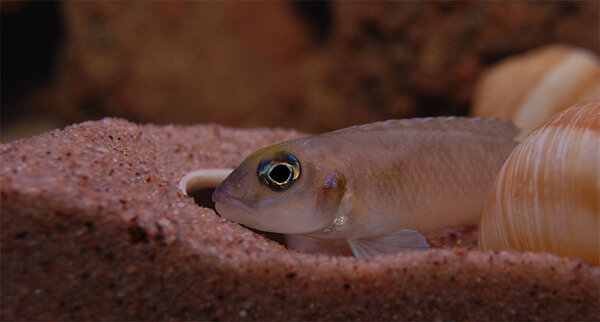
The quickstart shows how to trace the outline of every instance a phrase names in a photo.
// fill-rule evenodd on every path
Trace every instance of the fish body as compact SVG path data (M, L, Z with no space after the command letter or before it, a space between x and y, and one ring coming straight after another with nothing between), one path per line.
M419 248L428 246L421 233L445 227L478 222L484 201L501 166L516 145L513 138L519 132L510 122L494 119L442 117L387 121L352 127L313 136L283 142L254 152L217 187L213 196L218 212L224 217L256 229L287 234L302 234L325 239L346 239L357 257L368 257L382 253L393 253L405 248Z

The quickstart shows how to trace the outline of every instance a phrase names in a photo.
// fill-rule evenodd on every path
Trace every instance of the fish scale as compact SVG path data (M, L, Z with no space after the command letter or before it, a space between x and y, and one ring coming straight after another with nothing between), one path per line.
M489 168L499 168L506 155L506 147L502 147L498 150L505 150L504 157L498 155L488 150L489 156L481 156L476 149L461 149L462 156L458 158L455 154L434 150L429 152L425 155L419 157L418 161L413 163L407 163L410 173L404 176L404 180L394 180L393 178L377 176L375 174L385 173L385 171L364 172L368 175L388 184L377 186L385 189L375 189L367 184L361 184L360 187L365 187L360 194L365 196L369 203L374 205L374 211L387 213L398 212L400 216L403 209L412 205L401 200L407 193L406 189L395 198L388 198L399 202L389 204L379 203L378 196L385 195L395 191L401 191L395 186L413 187L412 196L420 196L425 198L414 201L427 202L444 201L443 196L456 191L464 191L467 187L456 183L472 183L474 187L479 187L485 183L477 181L489 182L493 177L495 171ZM378 167L387 168L391 162L386 162L386 158L391 159L404 157L403 153L394 154L386 151L386 157L379 159ZM468 137L461 138L463 144L478 144L477 138L472 136ZM417 139L415 144L410 144L411 152L420 151L419 142L423 140ZM460 138L450 133L445 133L446 139L452 141ZM499 136L499 141L506 141L510 147L515 145L504 137ZM428 135L432 130L424 129L422 135ZM371 153L378 154L377 148L371 147ZM402 144L398 143L398 151L403 150ZM451 167L445 167L438 169L440 165L451 165ZM477 193L479 199L483 199L482 193ZM413 204L414 208L419 208L419 204ZM388 140L397 141L391 136ZM472 162L472 158L477 158L476 162ZM397 136L403 136L398 131ZM452 144L461 144L459 141ZM419 209L408 209L414 211Z

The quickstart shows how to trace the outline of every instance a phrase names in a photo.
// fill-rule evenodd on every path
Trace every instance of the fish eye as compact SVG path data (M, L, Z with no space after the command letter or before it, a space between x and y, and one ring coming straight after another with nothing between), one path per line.
M259 163L258 170L258 175L260 182L275 191L282 191L287 189L298 180L300 173L300 163L296 156L288 152L282 152L271 158L264 159Z

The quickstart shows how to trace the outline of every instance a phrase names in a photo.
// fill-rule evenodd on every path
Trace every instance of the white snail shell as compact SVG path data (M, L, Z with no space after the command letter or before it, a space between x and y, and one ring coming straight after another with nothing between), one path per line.
M529 133L555 114L580 101L600 98L600 63L597 55L582 49L561 45L553 45L509 58L492 67L482 75L476 86L471 113L472 116L489 117L496 117L510 119L522 131L517 138L520 143Z
M205 188L214 188L228 176L234 169L199 169L190 172L185 175L179 182L179 188L185 195L189 195L193 192Z
M496 182L485 205L480 228L479 247L484 250L514 249L524 251L545 251L582 259L591 263L600 264L600 99L578 104L556 115L529 135L510 155L497 177Z

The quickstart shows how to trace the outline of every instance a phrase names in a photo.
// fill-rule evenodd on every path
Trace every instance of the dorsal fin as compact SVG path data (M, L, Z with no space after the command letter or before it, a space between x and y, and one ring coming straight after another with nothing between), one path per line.
M435 117L389 120L348 127L330 132L330 134L341 134L345 133L369 131L412 129L435 130L446 130L471 132L479 134L499 135L504 136L515 137L520 131L508 120L494 118L464 117L448 116L446 117Z

